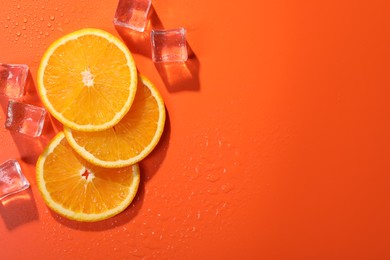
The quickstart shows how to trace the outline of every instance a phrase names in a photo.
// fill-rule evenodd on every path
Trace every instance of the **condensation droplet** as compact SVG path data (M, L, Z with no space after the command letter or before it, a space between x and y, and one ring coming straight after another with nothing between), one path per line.
M55 16L51 15L50 17L50 21L51 19L52 21L55 20Z
M9 25L5 24L5 28L8 28L8 26Z
M26 30L26 27L24 26L23 25L22 30Z
M18 26L20 24L17 22L15 22L15 26Z
M44 34L47 36L49 36L49 33L47 32Z
M228 183L224 184L221 186L222 191L226 193L227 193L233 190L233 188L234 188L232 184Z
M42 17L39 19L42 21L44 21L44 18Z
M26 23L27 23L28 19L26 18L24 18L23 22Z
M21 34L20 30L19 32L18 30L16 33L17 36L20 36Z
M8 16L5 18L8 20L10 20L10 17Z
M210 182L215 182L219 180L219 176L215 174L211 174L211 173L207 175L206 180Z
M50 27L53 25L50 23L48 23L47 26Z

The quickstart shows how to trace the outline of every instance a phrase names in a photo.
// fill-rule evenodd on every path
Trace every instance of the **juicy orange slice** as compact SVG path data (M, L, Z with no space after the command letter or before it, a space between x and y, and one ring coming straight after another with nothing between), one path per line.
M133 164L145 158L154 148L157 144L163 132L166 116L164 102L155 86L145 77L140 76L138 83L137 92L133 103L130 110L120 122L113 127L103 131L91 132L82 132L73 130L65 127L64 132L69 143L80 156L92 163L98 165L105 167L121 167Z
M44 54L39 67L37 81L39 95L43 103L50 113L59 121L70 128L82 131L95 131L109 128L116 124L128 111L134 99L137 83L137 71L132 55L125 45L120 40L109 33L102 30L89 28L76 31L64 36L53 43Z
M67 142L63 132L56 135L48 146L38 159L36 170L38 187L46 204L54 211L70 219L81 221L97 221L109 218L123 211L132 201L136 194L139 185L140 177L138 164L127 167L111 169L104 168L92 165L83 159L74 152Z

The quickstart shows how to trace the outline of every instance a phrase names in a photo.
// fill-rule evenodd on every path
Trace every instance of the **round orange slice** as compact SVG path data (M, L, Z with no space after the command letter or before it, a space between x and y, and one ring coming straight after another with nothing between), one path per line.
M163 100L155 86L144 76L140 76L138 80L137 92L133 103L129 111L118 124L106 130L93 132L86 132L76 131L66 127L64 129L65 135L69 143L80 156L94 164L105 167L121 167L130 165L138 162L143 159L152 151L159 141L164 129L166 114Z
M80 131L96 131L110 128L121 120L128 111L134 99L137 83L137 72L134 60L126 45L117 38L109 33L99 29L87 28L65 35L53 43L44 54L39 67L37 79L37 87L39 95L45 107L55 118L67 127Z
M38 187L44 200L49 207L59 214L70 219L89 222L102 220L113 216L121 212L129 206L135 196L138 189L140 179L139 168L137 164L128 167L107 169L90 164L75 153L67 142L63 132L59 132L53 139L38 159L36 169Z

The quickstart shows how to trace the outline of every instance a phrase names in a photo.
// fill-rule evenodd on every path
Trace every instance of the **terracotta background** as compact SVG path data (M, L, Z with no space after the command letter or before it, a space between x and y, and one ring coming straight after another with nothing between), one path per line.
M139 71L149 77L159 89L165 101L169 117L163 138L155 151L141 164L142 183L135 201L125 212L111 219L97 223L80 223L66 220L46 208L36 186L34 167L37 157L58 126L49 127L41 139L23 138L4 129L5 98L0 99L0 162L10 158L18 159L31 185L30 190L0 203L0 231L1 259L129 259L133 258L182 259L390 259L390 159L390 109L389 105L390 91L390 21L388 1L302 1L204 1L154 0L150 26L169 28L182 26L188 29L188 42L194 54L184 66L155 66L151 60L148 35L135 35L115 28L112 21L118 1L54 0L9 1L0 2L0 63L24 63L30 66L29 92L25 102L39 103L34 93L37 69L41 56L50 43L59 37L80 28L95 27L106 30L122 38L133 52Z

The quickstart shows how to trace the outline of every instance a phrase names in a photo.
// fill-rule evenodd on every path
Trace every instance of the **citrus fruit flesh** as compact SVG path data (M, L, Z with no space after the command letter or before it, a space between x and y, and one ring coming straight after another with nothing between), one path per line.
M139 185L140 177L139 168L137 164L128 167L108 169L90 164L75 153L66 140L63 132L59 132L52 140L38 159L36 169L38 187L44 200L49 207L57 213L70 219L89 222L103 220L118 214L128 207L135 196Z
M118 124L106 130L93 132L88 132L76 131L66 127L64 129L65 135L69 143L80 156L94 164L106 167L122 167L136 163L145 158L152 151L159 141L163 132L166 116L164 102L155 86L145 76L140 76L138 80L138 85L136 95L132 105L129 111Z
M132 55L125 45L117 38L109 33L99 29L87 28L65 35L53 43L44 54L39 67L37 81L37 87L40 98L47 109L55 118L67 127L80 131L95 131L109 128L116 124L129 110L135 95L137 83L137 70Z

